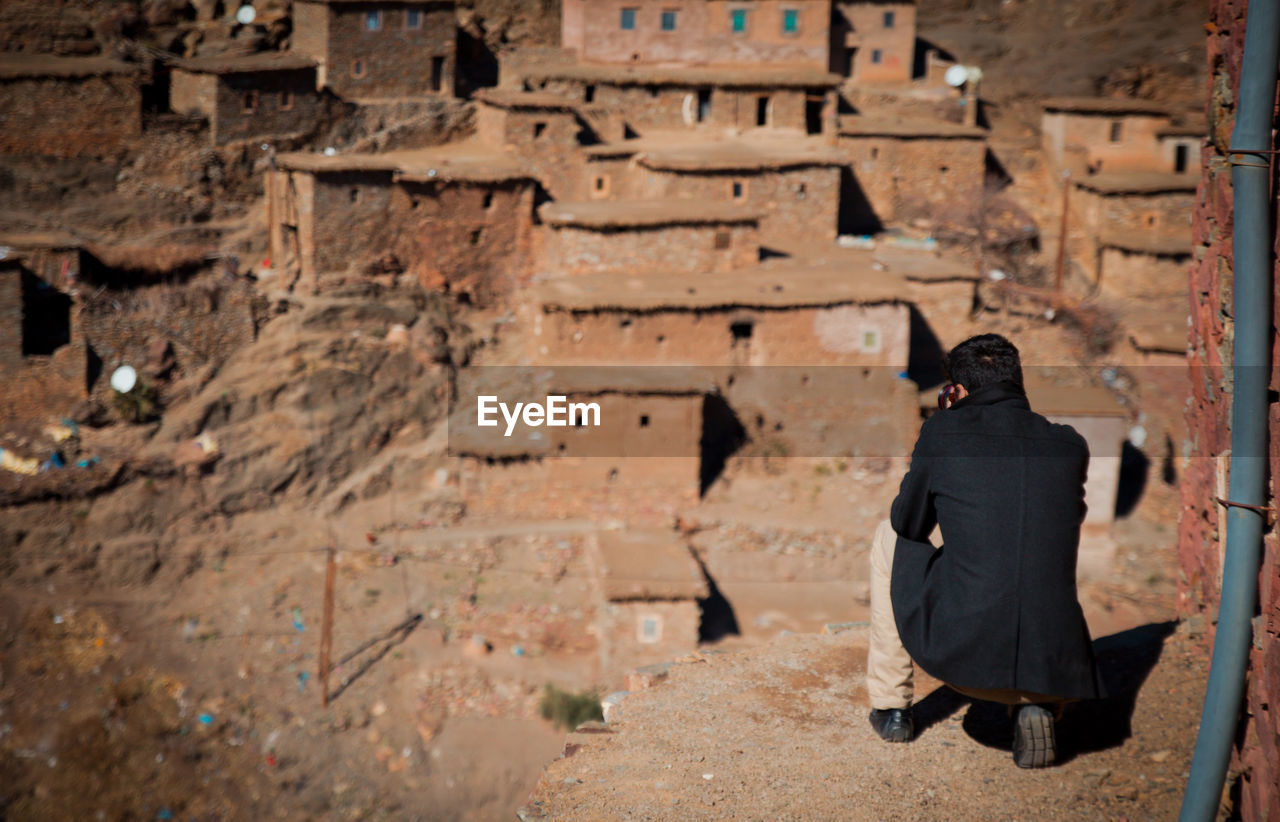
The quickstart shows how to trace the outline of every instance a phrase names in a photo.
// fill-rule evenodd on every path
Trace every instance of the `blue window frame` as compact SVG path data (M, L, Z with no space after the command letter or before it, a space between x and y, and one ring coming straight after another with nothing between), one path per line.
M879 49L874 49L871 54L871 63L875 64L879 64L882 62L883 52Z
M367 31L377 31L381 29L381 11L367 11L365 14L365 27Z
M675 31L677 27L677 10L663 10L661 13L661 31Z
M747 26L747 10L743 9L735 9L730 11L731 23L731 29L733 33L742 33L746 32Z
M799 13L797 9L785 9L783 13L782 27L783 33L790 34L798 33Z
M885 11L883 14L883 24L884 28L895 28L896 17L895 12L891 11Z
M636 18L637 10L634 8L622 8L620 15L620 28L623 30L634 30L636 27Z
M421 10L417 9L408 9L406 12L406 19L405 26L409 29L417 29L421 28Z

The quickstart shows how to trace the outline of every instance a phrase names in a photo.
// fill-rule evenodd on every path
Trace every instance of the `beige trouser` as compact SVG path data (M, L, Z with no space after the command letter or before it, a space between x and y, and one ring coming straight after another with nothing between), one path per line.
M890 581L897 536L887 518L879 524L874 535L870 551L870 631L867 667L867 690L871 709L907 708L913 699L913 662L900 641L890 601ZM985 689L965 688L949 685L954 690L970 698L1012 705L1031 703L1059 703L1069 701L1058 697L1010 689Z

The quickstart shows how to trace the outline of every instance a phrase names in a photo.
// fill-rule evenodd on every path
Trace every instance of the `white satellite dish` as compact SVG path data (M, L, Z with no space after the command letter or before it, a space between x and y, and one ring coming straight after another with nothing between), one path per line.
M967 80L971 85L977 85L981 80L983 76L983 71L978 67L975 66L966 68Z
M125 365L116 369L111 376L110 383L113 389L120 393L125 394L132 390L137 383L137 373L131 366Z
M243 25L249 25L253 23L256 18L256 11L252 5L246 4L239 7L235 15L237 22Z
M959 64L954 64L947 69L944 75L944 81L950 86L956 88L960 87L969 80L969 69Z

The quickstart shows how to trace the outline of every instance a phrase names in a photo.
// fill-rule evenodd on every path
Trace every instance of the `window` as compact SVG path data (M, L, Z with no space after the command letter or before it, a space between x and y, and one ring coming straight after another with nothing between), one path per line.
M352 187L349 191L349 199L351 203L358 203L360 200L360 189Z
M610 187L610 181L608 175L599 175L594 177L592 184L591 192L592 198L602 198L608 195Z
M661 13L661 31L675 31L677 27L677 10L663 10Z
M420 29L422 25L422 14L421 10L412 8L405 11L405 28L413 30Z
M873 49L871 55L871 63L876 64L881 64L883 56L882 50L878 49Z
M881 339L880 330L873 328L865 328L861 330L860 339L860 348L862 353L870 353L868 354L880 353L881 349Z
M365 67L363 61L359 60L354 60L351 65L351 76L358 79L366 76Z
M374 10L365 12L365 25L366 31L377 31L381 29L382 22L381 19L381 11Z
M482 238L483 229L477 228L470 233L469 240L469 244L473 246L479 245Z
M1189 155L1189 146L1185 143L1178 143L1175 148L1174 169L1175 173L1183 173L1187 170Z
M290 91L281 91L279 99L279 108L282 110L291 110L294 105L294 93Z
M482 201L482 208L486 210L490 209L493 205L494 197L492 191L485 191Z
M533 129L533 137L536 139L540 138L544 133L546 129L546 122L535 122Z
M711 89L699 89L697 97L697 111L696 116L697 122L704 122L709 119L711 111Z
M596 85L590 84L585 86L584 91L584 103L593 103L595 97Z
M730 248L731 242L731 233L728 231L717 231L714 236L714 248L717 250L725 250Z
M743 9L735 9L730 11L731 31L734 33L745 33L747 30L747 10Z
M443 90L445 63L445 57L441 56L435 56L431 58L430 75L430 87L433 92L439 92Z
M637 638L640 643L651 644L659 642L661 638L662 628L662 616L651 614L637 616Z
M633 8L622 8L620 15L620 28L623 30L634 30L636 26L637 9Z
M799 11L795 9L787 9L783 11L782 22L782 30L784 34L797 34L799 27Z
M639 416L639 428L648 428L650 424L650 416L647 414L643 414Z
M873 160L878 158L879 154L879 147L872 147L870 152L870 156Z
M747 185L745 180L738 179L731 182L731 195L733 199L738 200L744 199L746 197Z
M895 11L885 11L883 14L883 28L890 29L895 27L896 19Z
M799 183L796 187L796 197L798 200L802 200L806 198L807 194L807 188L805 183Z
M1109 141L1112 143L1116 143L1121 142L1123 133L1123 123L1119 120L1110 122Z
M756 106L756 126L767 126L769 118L769 106L770 98L766 96L757 97Z
M245 114L251 114L255 113L258 106L258 91L247 91L242 93L241 104L242 102L241 111Z
M731 333L734 344L749 342L753 334L753 323L747 320L731 323L730 328Z

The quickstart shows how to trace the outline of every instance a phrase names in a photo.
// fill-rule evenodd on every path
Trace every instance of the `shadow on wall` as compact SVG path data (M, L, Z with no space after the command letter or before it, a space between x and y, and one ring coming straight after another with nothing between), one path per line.
M467 96L476 89L497 86L499 79L499 63L496 56L486 43L483 38L461 26L457 33L456 55L457 79L456 83L458 95Z
M740 636L740 628L732 605L724 596L700 559L695 557L707 586L708 597L698 600L701 616L699 627L699 642L715 642L727 636Z
M884 226L851 169L846 166L841 168L838 221L838 233L842 235L866 235L880 233Z
M1145 491L1150 473L1150 460L1143 452L1126 440L1122 446L1115 511L1116 517L1124 517L1133 512Z
M746 443L746 431L735 413L722 396L710 393L704 399L702 417L703 421L700 445L700 496L704 496L710 487L722 473L729 458Z
M909 349L907 369L907 377L914 382L921 391L941 385L945 378L943 363L945 353L939 340L925 318L914 304L909 304Z
M952 62L958 62L954 55L932 42L923 38L917 37L915 41L912 75L913 79L924 77L927 71L926 58L929 51L934 51L941 60Z
M1138 693L1160 658L1165 639L1173 633L1177 623L1171 621L1145 625L1095 640L1094 650L1108 696L1103 699L1082 701L1068 705L1057 727L1058 765L1077 756L1119 746L1132 735L1131 723ZM1012 750L1013 725L1006 706L988 702L973 701L942 685L914 707L917 736L955 712L969 702L973 702L963 721L963 729L974 740L986 746L1003 750Z

